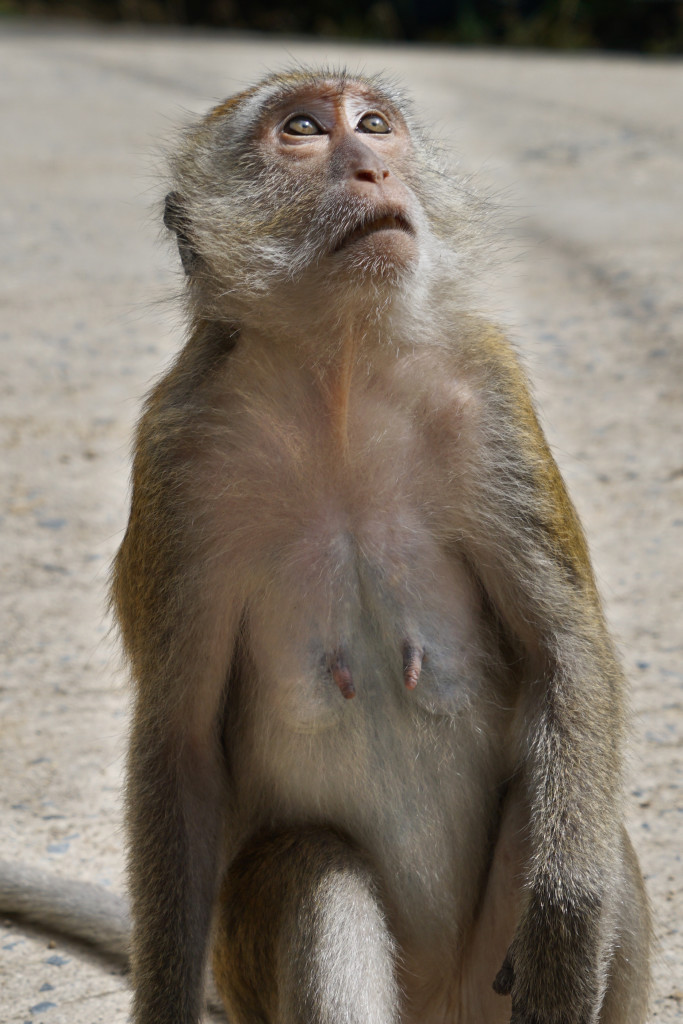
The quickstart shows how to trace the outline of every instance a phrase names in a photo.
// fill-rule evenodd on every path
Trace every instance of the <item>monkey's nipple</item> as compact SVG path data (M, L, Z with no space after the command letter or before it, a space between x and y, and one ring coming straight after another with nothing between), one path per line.
M413 690L417 685L425 655L424 648L405 640L402 648L403 660L403 670L404 684L407 689Z
M334 681L339 688L342 694L345 699L350 699L354 697L356 692L351 673L344 656L342 652L336 651L328 658L328 667Z

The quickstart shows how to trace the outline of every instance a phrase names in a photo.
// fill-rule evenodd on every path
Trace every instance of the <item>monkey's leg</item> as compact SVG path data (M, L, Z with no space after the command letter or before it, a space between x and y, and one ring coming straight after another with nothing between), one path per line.
M320 828L302 828L251 841L230 868L223 883L217 916L213 963L215 978L233 1024L323 1024L394 1024L398 1018L393 944L378 898L372 871L360 854L337 833Z
M604 986L599 1009L595 1018L597 1024L642 1024L647 1018L650 983L649 960L651 941L651 925L647 899L636 856L624 828L616 841L619 848L614 883L603 910L603 929L610 932L609 948L604 959ZM555 952L560 971L564 966L561 955ZM498 978L509 968L504 966ZM513 1021L524 1020L513 1015Z
M622 835L623 855L623 874L616 889L617 897L615 930L616 941L608 971L608 981L599 1019L600 1024L636 1024L646 1019L650 984L648 965L652 941L650 915L643 881L637 859L629 838L624 830Z
M484 889L471 932L465 945L461 967L460 1012L458 1019L469 1024L508 1024L511 1012L510 999L503 1000L492 988L492 980L496 975L514 934L524 900L523 889L526 863L529 853L526 839L528 831L528 809L519 791L514 785L510 785L502 806L498 832Z

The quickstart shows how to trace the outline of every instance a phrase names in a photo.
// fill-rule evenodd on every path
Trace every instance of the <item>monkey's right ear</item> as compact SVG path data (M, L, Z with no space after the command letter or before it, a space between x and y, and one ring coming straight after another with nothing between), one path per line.
M190 221L186 212L182 195L175 191L168 194L165 199L164 215L163 219L166 227L175 232L180 256L186 275L191 276L197 269L201 261L198 252L194 247L190 238Z

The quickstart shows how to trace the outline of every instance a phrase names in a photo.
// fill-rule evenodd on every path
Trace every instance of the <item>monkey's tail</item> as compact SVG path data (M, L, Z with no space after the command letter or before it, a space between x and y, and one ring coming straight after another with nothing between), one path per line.
M94 947L115 964L127 966L128 962L129 939L131 927L127 900L123 896L110 892L98 885L62 878L12 862L0 861L0 913L16 915L38 926L84 942Z

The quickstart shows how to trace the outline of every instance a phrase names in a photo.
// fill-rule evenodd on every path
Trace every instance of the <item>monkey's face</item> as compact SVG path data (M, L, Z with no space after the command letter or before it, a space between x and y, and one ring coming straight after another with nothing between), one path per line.
M186 143L172 159L177 188L167 198L165 223L176 232L182 260L201 309L246 320L273 315L293 323L300 314L342 316L345 310L382 309L393 294L410 304L412 294L424 289L427 267L444 261L436 242L450 244L454 232L443 221L453 190L448 191L427 147L410 126L401 101L371 80L323 73L295 72L272 78L215 108L186 138Z
M394 276L397 271L407 271L418 261L417 222L418 206L404 176L412 155L412 142L402 115L388 100L357 83L326 82L296 90L267 107L257 131L257 148L265 165L284 184L295 202L280 210L310 263L327 264L334 274Z

